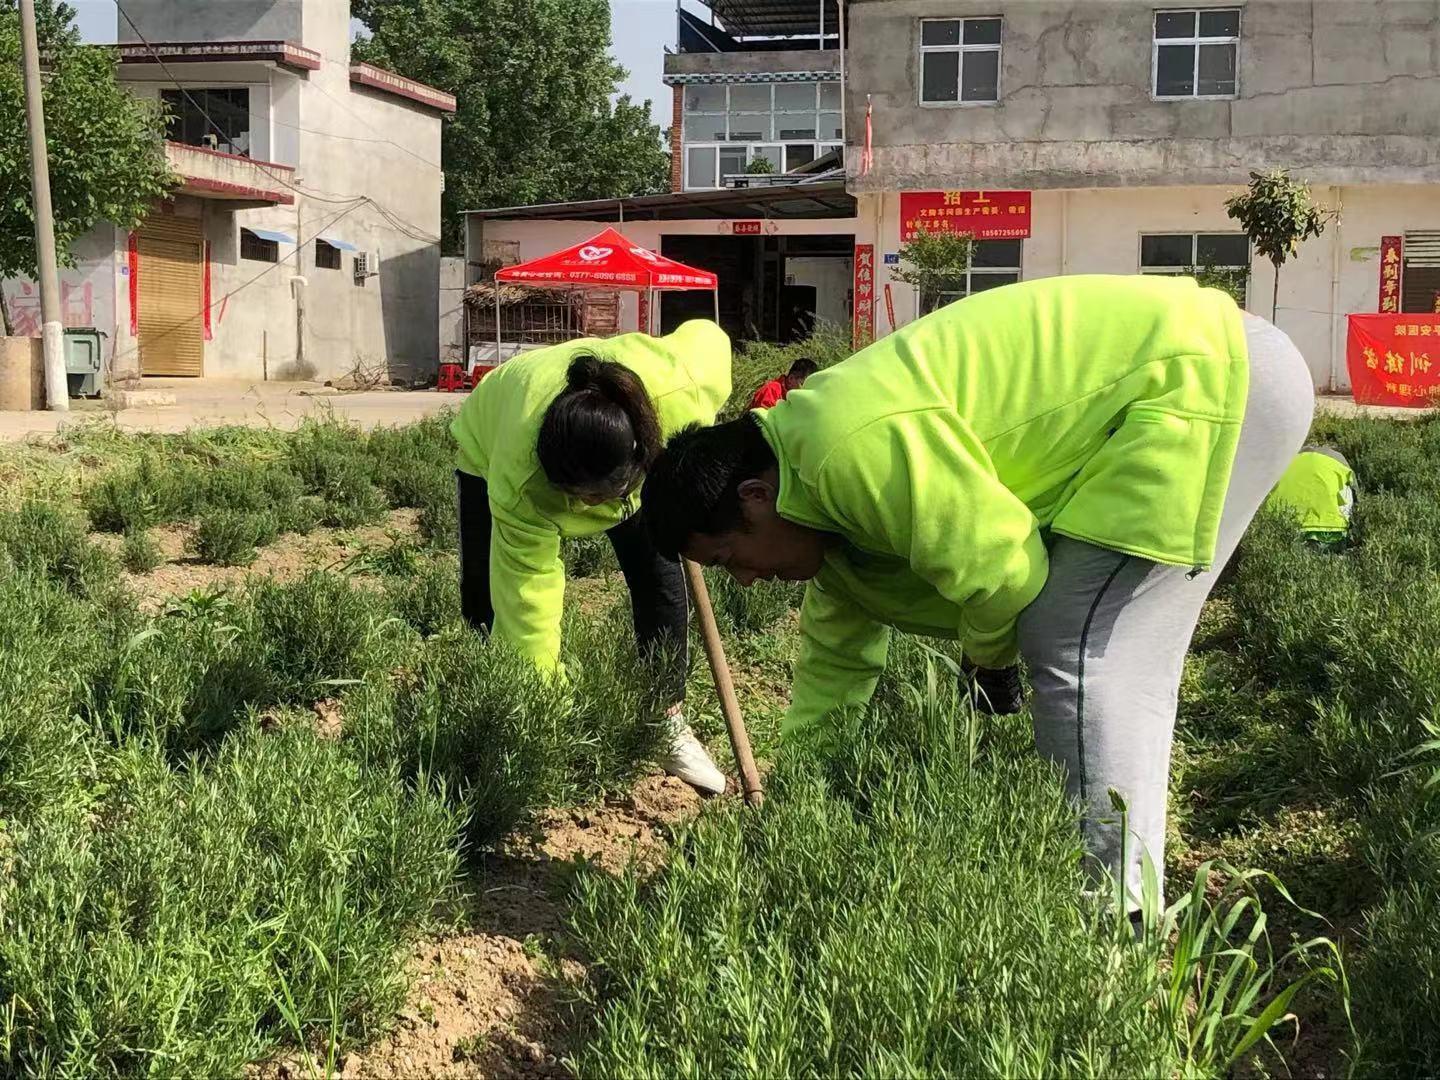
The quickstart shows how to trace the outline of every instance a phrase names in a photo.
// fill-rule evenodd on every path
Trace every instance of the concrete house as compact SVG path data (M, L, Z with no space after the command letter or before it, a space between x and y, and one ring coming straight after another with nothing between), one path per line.
M138 96L163 102L171 116L166 153L180 182L173 195L132 232L102 225L79 242L76 269L62 272L67 324L99 327L112 376L204 376L255 379L340 379L352 374L409 381L434 376L437 358L442 119L456 108L453 97L394 73L351 61L349 0L128 0L118 24L119 78ZM31 309L38 320L38 301L29 282L8 282L5 293L23 334Z
M1222 205L1257 170L1285 167L1312 183L1317 200L1341 213L1321 238L1307 243L1281 276L1277 321L1308 357L1317 387L1345 387L1345 314L1355 312L1433 312L1440 301L1440 0L1246 0L1188 5L1125 0L978 2L974 0L849 0L846 55L850 190L879 253L893 252L913 227L975 226L992 234L981 242L967 291L1058 273L1185 273L1190 267L1249 268L1248 307L1269 317L1274 271L1255 256ZM900 322L918 309L909 289L895 282L891 290ZM1384 276L1381 247L1404 253L1400 281ZM867 107L873 133L868 163L863 150ZM888 282L881 258L876 288Z
M1346 314L1378 311L1431 312L1440 301L1440 0L1022 0L714 0L678 6L675 48L664 57L664 79L673 92L671 195L615 203L487 211L469 216L472 266L485 243L513 244L522 259L542 254L620 217L640 242L721 274L722 319L733 334L785 339L794 309L808 303L821 319L853 318L859 335L883 334L923 313L910 287L892 279L901 243L917 229L960 228L980 238L973 267L958 296L1020 280L1060 274L1209 272L1228 277L1253 311L1270 316L1273 272L1225 213L1224 202L1258 170L1287 167L1341 216L1282 272L1277 320L1309 357L1317 387L1344 389ZM749 173L763 157L774 173Z

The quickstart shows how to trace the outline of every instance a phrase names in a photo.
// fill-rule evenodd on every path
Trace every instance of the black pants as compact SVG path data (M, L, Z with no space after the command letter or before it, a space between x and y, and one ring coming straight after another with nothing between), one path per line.
M654 548L637 514L607 531L630 593L636 639L642 658L661 667L656 676L668 702L683 701L688 667L688 597L680 562L663 557ZM457 470L461 602L464 617L473 629L489 633L494 617L490 580L492 522L485 480Z

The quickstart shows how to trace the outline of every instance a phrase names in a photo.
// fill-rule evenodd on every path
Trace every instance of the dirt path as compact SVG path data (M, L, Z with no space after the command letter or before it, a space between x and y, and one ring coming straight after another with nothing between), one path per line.
M377 524L348 529L318 528L308 534L284 534L271 544L258 548L254 562L245 566L222 566L199 562L187 549L195 527L188 524L157 527L150 533L165 562L146 574L122 573L122 578L138 594L142 609L152 612L164 609L167 602L197 590L229 589L252 577L264 577L283 582L296 579L313 570L336 567L366 552L380 552L399 540L413 540L418 534L416 509L392 510ZM119 535L92 533L91 540L118 557L122 542Z
M575 1019L572 990L585 973L566 932L565 900L578 859L617 873L633 858L653 862L665 848L669 827L698 813L702 800L691 788L674 778L656 775L643 778L629 795L589 808L545 811L512 837L473 874L472 895L463 914L461 930L417 945L409 962L412 989L391 1033L365 1050L346 1055L336 1073L347 1080L396 1080L415 1077L492 1078L569 1076L561 1061L568 1052ZM286 1080L320 1074L292 1058L258 1070L261 1076Z

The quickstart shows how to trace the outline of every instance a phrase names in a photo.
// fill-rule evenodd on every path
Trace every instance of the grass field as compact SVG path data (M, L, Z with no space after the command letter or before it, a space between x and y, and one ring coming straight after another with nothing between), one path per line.
M1430 1074L1440 1070L1440 878L1440 478L1440 422L1322 421L1317 434L1349 454L1365 486L1354 549L1338 556L1304 548L1276 521L1257 523L1232 577L1208 608L1185 675L1172 799L1171 907L1162 929L1137 942L1101 902L1083 902L1077 835L1057 777L1033 755L1026 719L980 719L957 690L946 651L902 642L871 710L845 719L844 752L823 762L785 754L776 737L796 648L797 589L711 586L758 751L774 765L762 812L719 799L676 829L650 828L633 786L650 768L661 711L634 659L623 587L604 543L568 544L567 686L550 684L459 621L450 440L443 419L375 434L314 422L295 434L230 430L147 438L88 428L49 445L5 448L0 470L0 1073L20 1075L230 1075L300 1059L299 1074L404 1075L423 1059L379 1058L374 1046L446 1041L433 1059L458 1076L571 1070L583 1075L1243 1075ZM478 969L489 947L534 976L536 1017L494 1015ZM480 1017L462 1038L425 1015L435 987L470 964L455 1011ZM687 713L720 749L723 731L703 663L695 665ZM555 831L591 837L618 822L615 844L570 866ZM748 358L747 385L790 361L779 351ZM475 911L504 909L475 949ZM626 846L656 840L628 870ZM521 1042L537 1059L505 1058Z

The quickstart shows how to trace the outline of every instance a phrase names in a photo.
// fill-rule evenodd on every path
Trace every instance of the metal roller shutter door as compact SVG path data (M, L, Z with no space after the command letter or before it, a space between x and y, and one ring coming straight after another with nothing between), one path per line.
M203 369L203 241L198 221L180 218L161 218L145 222L138 231L139 279L139 344L142 375L201 377Z

